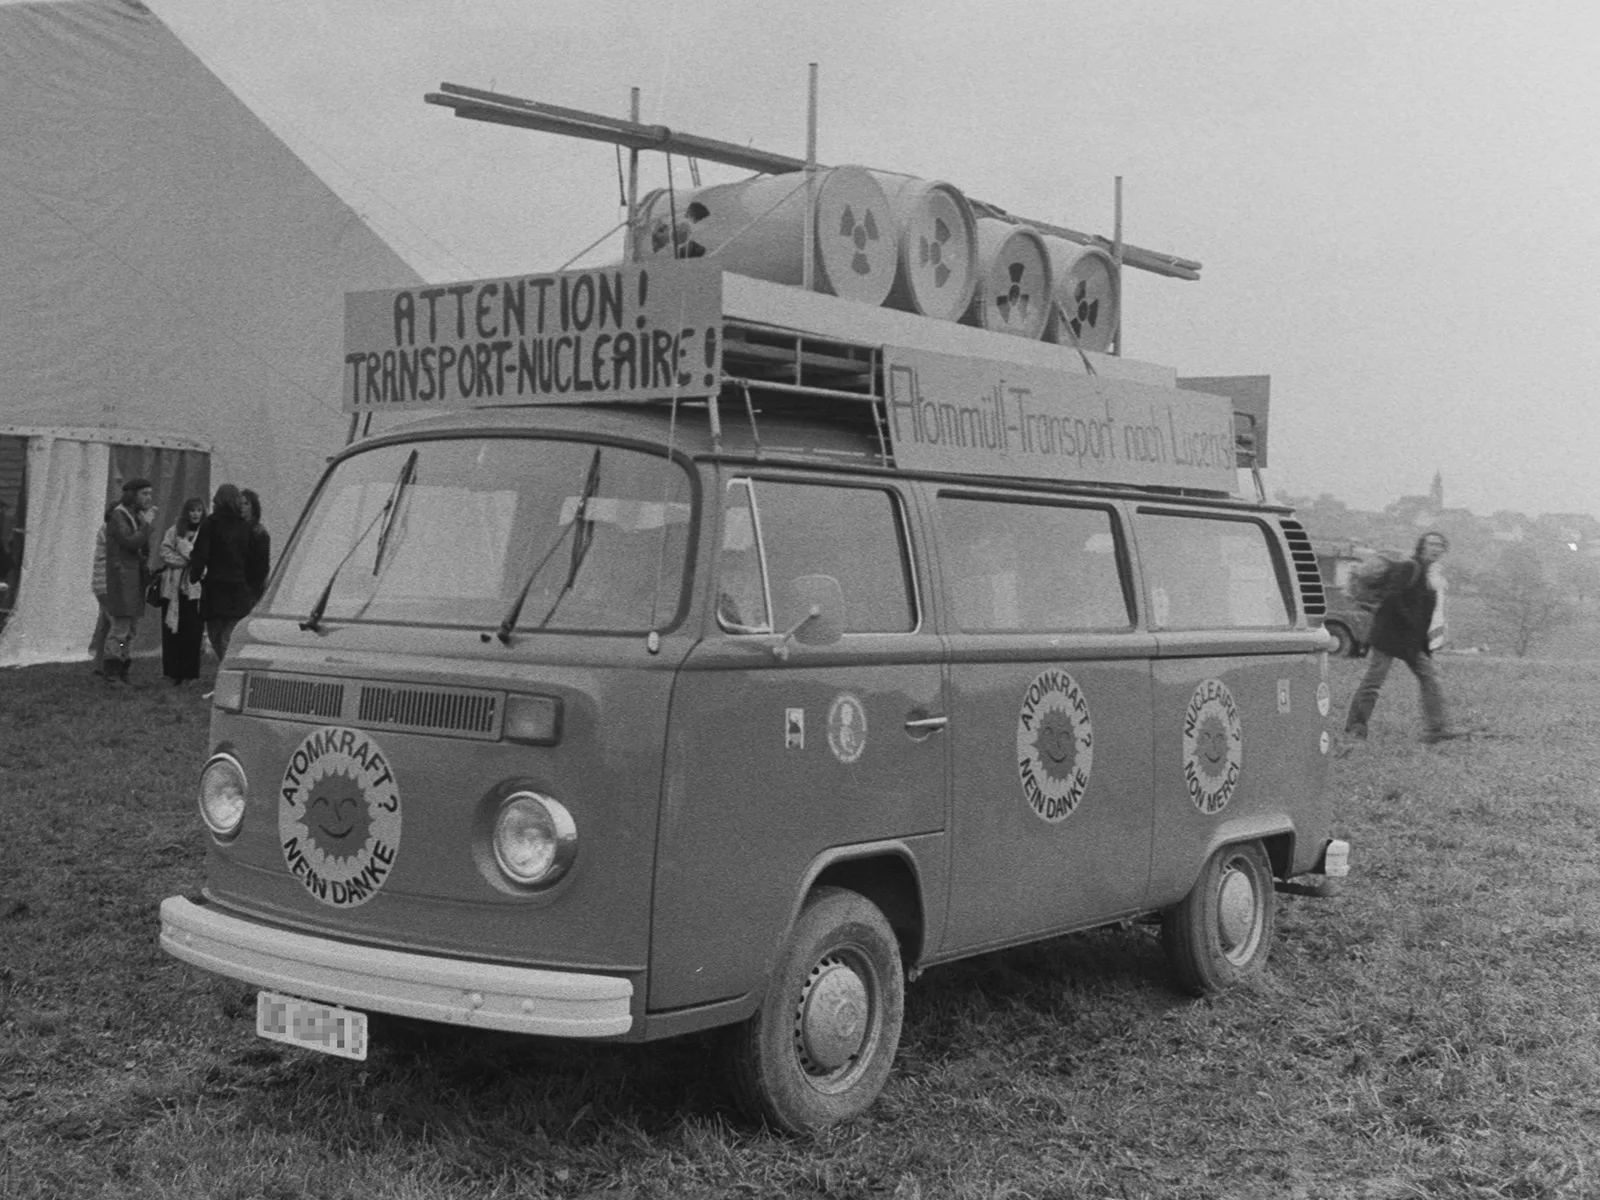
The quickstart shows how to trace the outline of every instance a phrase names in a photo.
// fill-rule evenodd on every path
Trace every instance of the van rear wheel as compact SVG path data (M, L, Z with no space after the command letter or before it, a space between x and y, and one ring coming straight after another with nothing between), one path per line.
M904 1007L904 981L898 943L881 911L858 893L822 886L808 899L785 945L758 1010L731 1032L729 1068L735 1097L747 1114L785 1132L804 1132L854 1117L873 1104L887 1079L898 1046Z
M1251 841L1222 847L1208 859L1189 895L1162 915L1163 940L1176 985L1197 997L1223 991L1260 975L1271 948L1275 908L1275 893L1269 860L1261 842Z

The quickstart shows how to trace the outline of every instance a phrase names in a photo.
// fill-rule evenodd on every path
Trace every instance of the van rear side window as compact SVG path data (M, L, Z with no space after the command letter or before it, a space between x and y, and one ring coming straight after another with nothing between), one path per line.
M965 632L1103 630L1127 629L1131 624L1118 556L1112 514L1106 509L942 496L937 500L955 625Z
M1136 515L1135 526L1150 599L1152 628L1164 629L1290 628L1293 620L1265 527L1250 519L1141 512Z
M890 492L873 488L742 479L732 481L725 492L724 532L718 574L718 618L729 632L759 632L790 629L805 615L794 607L787 584L806 575L829 575L840 582L845 605L844 632L905 632L917 628L917 615L905 534L898 501Z

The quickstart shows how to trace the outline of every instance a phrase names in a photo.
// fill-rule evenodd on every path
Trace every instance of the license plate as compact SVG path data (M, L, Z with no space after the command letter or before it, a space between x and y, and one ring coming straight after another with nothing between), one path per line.
M261 990L258 994L257 1019L257 1034L264 1038L356 1060L365 1060L367 1056L367 1014Z

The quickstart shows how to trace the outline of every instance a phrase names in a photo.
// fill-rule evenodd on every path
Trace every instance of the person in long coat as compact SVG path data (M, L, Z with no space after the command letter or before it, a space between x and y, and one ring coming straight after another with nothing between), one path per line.
M121 500L111 511L105 523L106 556L106 612L111 622L105 645L103 674L109 681L127 683L131 666L131 647L146 604L145 594L151 538L156 511L153 505L153 485L147 479L135 478L123 484Z
M267 564L244 514L242 497L236 485L224 483L215 492L211 513L201 522L190 557L190 577L202 587L200 611L208 639L220 662L224 657L234 628L250 611L265 585Z
M200 607L201 587L191 579L190 558L198 529L205 516L205 504L202 498L192 498L185 501L178 520L162 536L159 551L163 570L160 585L162 617L162 646L163 672L176 686L199 678L203 629Z
M270 534L262 522L262 507L259 495L253 489L243 488L241 493L244 516L251 528L253 541L252 553L262 565L262 585L270 572L271 542ZM259 589L252 597L252 608L262 597Z

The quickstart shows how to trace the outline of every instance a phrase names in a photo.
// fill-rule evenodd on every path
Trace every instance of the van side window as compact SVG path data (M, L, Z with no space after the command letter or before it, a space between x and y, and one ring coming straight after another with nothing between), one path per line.
M1135 517L1140 553L1150 594L1152 627L1170 629L1289 628L1293 622L1265 528L1253 520L1141 512Z
M916 628L917 620L904 527L898 502L889 491L873 488L756 480L735 482L725 497L723 558L728 568L719 572L719 621L735 633L790 629L805 615L790 596L788 584L805 575L827 575L839 580L845 603L844 632L905 632ZM741 504L750 515L747 524L755 530L756 563L736 548L744 544L747 518L737 515ZM750 614L758 607L771 610L765 623ZM724 594L738 615L724 609ZM758 597L763 568L765 589Z
M1111 511L1097 508L940 496L937 501L956 627L968 632L1099 630L1127 629L1131 623Z

